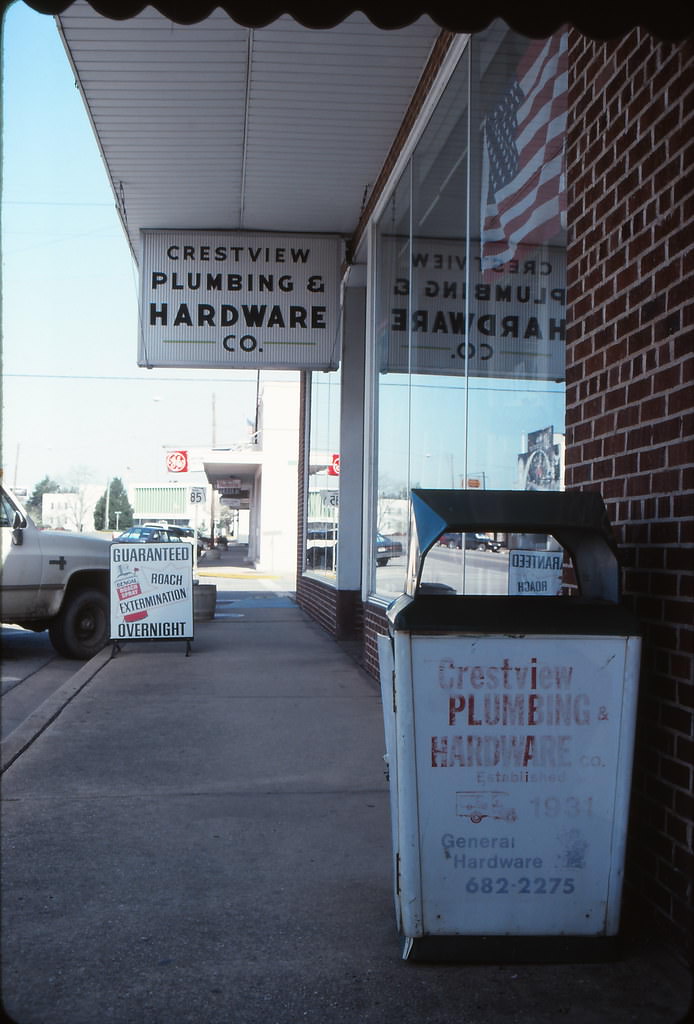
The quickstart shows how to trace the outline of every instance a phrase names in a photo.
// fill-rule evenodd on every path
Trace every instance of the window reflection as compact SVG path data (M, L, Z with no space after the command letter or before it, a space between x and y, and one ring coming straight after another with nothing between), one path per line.
M407 546L408 498L411 487L560 490L563 486L565 283L565 211L564 150L566 107L566 33L539 42L516 35L500 21L471 39L377 225L375 328L376 425L375 510L374 530ZM508 566L508 548L485 550L441 547L440 557L460 564L450 571L480 593L496 593ZM404 556L379 566L374 556L371 589L386 598L404 591L406 569Z
M313 373L311 377L310 398L310 430L308 488L306 510L306 533L304 559L304 567L334 581L337 571L339 515L339 488L340 370L327 373Z
M570 562L570 557L552 536L543 534L511 534L481 531L444 534L425 557L421 583L427 587L443 587L452 594L466 595L554 596L562 596L569 593L566 567Z

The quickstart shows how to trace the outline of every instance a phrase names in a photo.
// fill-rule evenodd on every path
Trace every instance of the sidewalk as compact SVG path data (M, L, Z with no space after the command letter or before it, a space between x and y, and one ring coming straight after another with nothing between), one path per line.
M378 687L333 639L301 612L277 579L241 567L232 553L199 568L218 585L217 617L196 625L193 653L186 658L184 642L128 643L113 659L106 650L82 670L62 710L3 774L2 855L3 1002L6 1013L22 1024L409 1024L554 1024L558 1020L580 1024L672 1023L682 1019L689 1000L686 973L661 950L635 940L617 963L580 965L438 965L404 962L394 925L387 787L383 771L383 731Z

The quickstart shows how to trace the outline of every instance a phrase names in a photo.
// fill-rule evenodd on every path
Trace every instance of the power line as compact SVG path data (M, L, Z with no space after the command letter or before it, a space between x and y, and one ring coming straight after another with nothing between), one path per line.
M23 373L4 373L3 378L18 378L33 379L82 381L123 381L147 383L173 382L186 384L205 383L218 383L225 380L231 383L256 383L255 375L248 378L226 378L222 377L206 378L197 378L183 377L179 378L159 377L140 377L105 375L79 375L57 374Z
M2 199L2 206L14 206L18 205L25 206L54 206L77 207L91 207L114 208L116 203L100 202L70 201L55 201L49 200L45 201L35 200L14 200Z

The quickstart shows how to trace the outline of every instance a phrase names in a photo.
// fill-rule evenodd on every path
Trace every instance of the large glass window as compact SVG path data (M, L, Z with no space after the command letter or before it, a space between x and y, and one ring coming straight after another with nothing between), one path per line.
M386 598L404 591L410 488L560 489L563 484L565 281L565 210L564 149L566 109L566 34L537 42L520 37L499 21L469 42L376 226L374 335L375 429L374 495L376 546L390 545L391 557L373 558L371 591ZM464 561L469 546L441 548ZM495 588L475 574L477 593ZM509 537L492 538L507 552Z
M340 370L323 373L312 372L310 391L310 432L308 485L306 515L305 569L316 572L324 578L335 581L337 572L339 513L339 480Z

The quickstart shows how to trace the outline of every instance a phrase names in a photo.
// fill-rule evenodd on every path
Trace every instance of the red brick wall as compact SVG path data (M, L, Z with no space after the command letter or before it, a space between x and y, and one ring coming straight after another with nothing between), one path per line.
M639 908L686 946L692 908L694 777L694 609L692 603L694 551L694 414L693 409L694 345L693 263L694 259L694 44L660 44L641 30L605 45L571 32L567 177L569 196L567 387L567 487L600 490L605 497L623 555L625 598L640 617L645 634L627 878L627 899L637 892Z
M364 608L363 655L363 666L374 678L379 679L378 634L388 635L388 624L383 606L366 603Z

